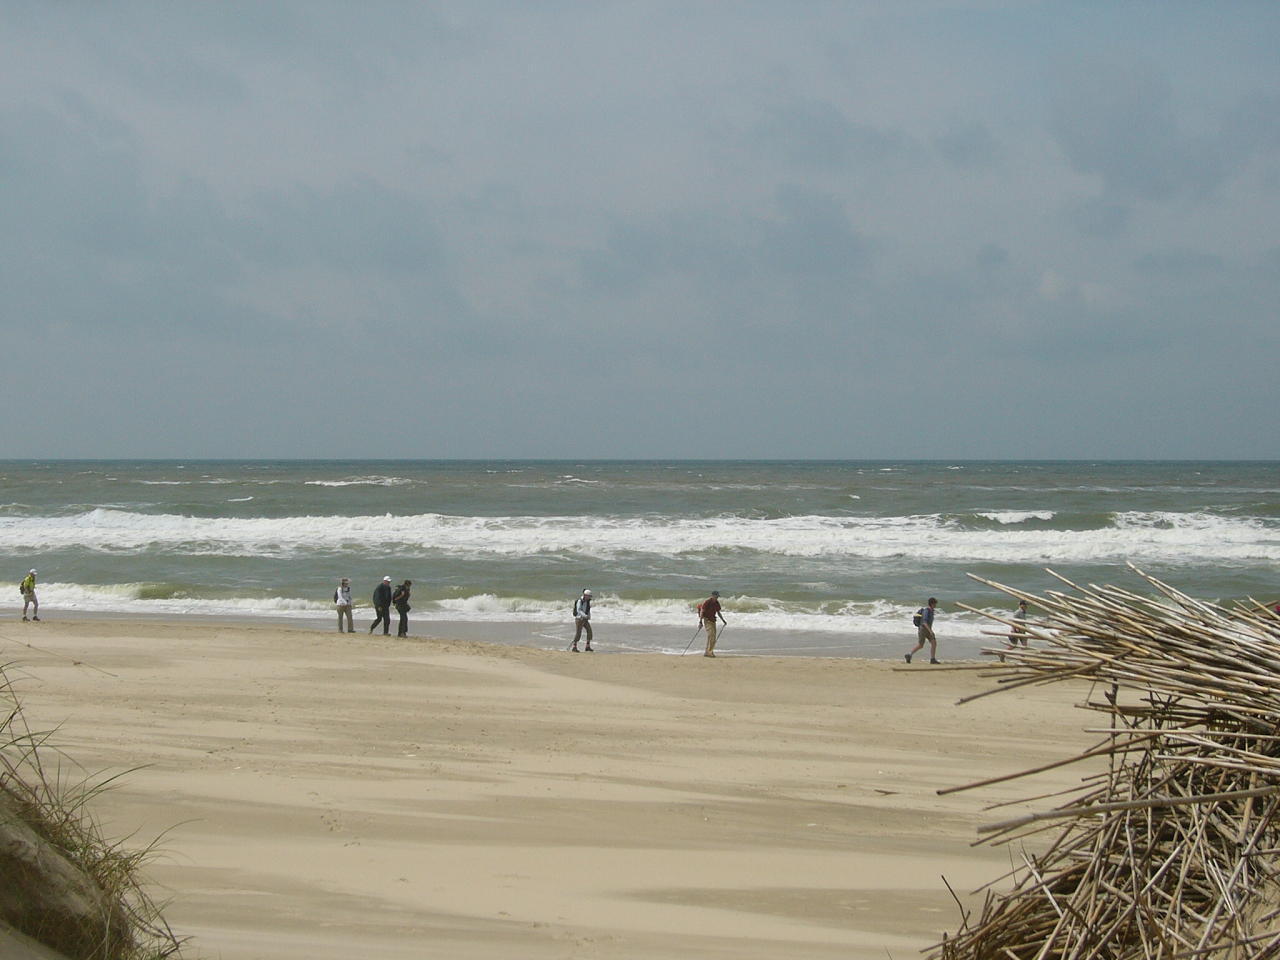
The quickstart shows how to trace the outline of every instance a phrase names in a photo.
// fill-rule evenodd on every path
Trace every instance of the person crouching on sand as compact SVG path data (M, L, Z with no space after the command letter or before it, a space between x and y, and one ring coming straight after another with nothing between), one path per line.
M586 635L585 652L593 652L592 642L593 636L590 622L592 594L590 589L584 589L581 596L574 605L575 634L571 648L572 652L579 652L578 642L585 629Z
M937 603L936 598L930 597L927 602L927 606L921 608L913 619L917 622L918 638L917 645L903 657L909 665L914 654L923 648L927 641L930 646L930 664L939 664L936 655L936 637L933 630L934 615Z
M711 596L699 604L697 608L700 621L706 632L706 642L705 657L715 657L714 649L716 644L717 634L717 615L720 622L727 625L722 613L721 605L719 599L719 591L712 591Z

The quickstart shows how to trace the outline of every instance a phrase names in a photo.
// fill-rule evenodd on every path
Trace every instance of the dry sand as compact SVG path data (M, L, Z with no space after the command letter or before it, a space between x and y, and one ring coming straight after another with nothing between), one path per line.
M1006 871L1012 851L973 845L979 825L1032 809L1022 804L987 812L984 805L1069 786L1086 771L1071 766L1043 777L939 797L935 790L1065 757L1090 740L1083 686L1017 690L957 707L956 699L994 685L977 671L890 662L826 659L574 654L429 638L403 640L280 626L81 620L0 627L0 652L34 729L60 727L53 740L91 775L127 774L93 806L107 833L141 847L163 833L161 855L147 870L175 931L193 938L189 955L227 960L359 960L363 958L900 958L913 956L960 922L942 877L972 906L971 890Z

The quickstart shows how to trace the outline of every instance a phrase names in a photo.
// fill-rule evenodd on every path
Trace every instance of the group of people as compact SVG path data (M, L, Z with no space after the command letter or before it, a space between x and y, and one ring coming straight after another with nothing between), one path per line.
M398 613L397 637L408 637L411 583L408 579L393 587L391 576L384 576L371 596L376 618L368 629L371 635L380 624L384 635L389 635L392 606ZM705 631L706 638L704 656L714 658L719 625L727 625L719 598L719 590L713 590L708 598L696 605L700 631ZM919 609L913 619L917 629L917 644L903 656L907 664L927 643L930 648L930 664L937 664L937 640L933 628L938 600L931 596L925 606ZM591 619L592 591L585 588L572 606L575 629L571 650L579 653L579 642L585 632L584 652L594 652ZM354 633L352 596L350 578L342 577L332 597L337 611L339 632ZM18 587L23 598L23 620L40 621L36 585L37 570L31 568ZM1028 632L1021 623L1027 619L1027 601L1021 600L1012 618L1015 624L1008 638L1010 648L1026 647ZM1275 611L1280 615L1280 604Z
M371 597L376 617L368 630L372 634L381 623L384 636L390 633L390 609L394 606L399 616L397 636L408 637L408 613L410 609L411 581L407 579L393 589L391 576L384 576ZM697 604L698 632L706 631L704 657L714 658L719 627L726 624L718 590L713 590L708 598ZM919 609L913 618L917 631L917 644L903 656L909 665L915 656L927 643L930 648L930 664L937 664L937 639L933 628L938 600L930 596L925 606ZM594 652L591 621L592 591L587 587L575 601L572 608L575 630L570 648L572 652ZM354 633L350 579L342 577L334 594L339 632ZM1026 647L1028 631L1020 624L1027 619L1027 602L1022 600L1012 618L1016 622L1008 639L1010 648ZM34 569L27 578L32 582L31 595L34 601ZM579 646L585 633L585 646Z
M397 637L407 637L409 624L408 617L412 582L407 579L393 589L391 576L384 576L373 592L372 601L376 617L369 629L370 635L381 623L383 635L389 635L390 623L390 611L393 606L398 614L398 624ZM354 633L353 618L353 605L350 578L342 577L334 594L334 602L337 612L339 632Z

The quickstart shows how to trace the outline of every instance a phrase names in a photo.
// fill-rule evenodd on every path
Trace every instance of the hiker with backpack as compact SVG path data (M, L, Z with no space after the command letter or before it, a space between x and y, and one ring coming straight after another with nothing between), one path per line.
M334 602L336 607L338 619L338 632L343 632L343 623L345 615L346 633L354 633L352 612L353 605L350 582L349 578L343 577L334 593Z
M925 607L920 608L913 617L913 623L917 628L918 642L912 650L904 655L905 661L910 665L914 654L923 648L927 641L930 646L930 664L937 664L941 662L936 658L936 637L933 630L934 615L938 600L930 596Z
M575 633L571 648L572 652L579 652L578 642L585 629L586 635L585 652L594 652L592 645L592 630L590 622L592 594L590 589L584 589L581 596L576 600L573 606L573 614L575 625Z
M30 569L28 575L20 582L19 589L24 601L22 621L40 621L38 614L39 605L36 593L36 569ZM27 616L29 607L31 611L31 617Z

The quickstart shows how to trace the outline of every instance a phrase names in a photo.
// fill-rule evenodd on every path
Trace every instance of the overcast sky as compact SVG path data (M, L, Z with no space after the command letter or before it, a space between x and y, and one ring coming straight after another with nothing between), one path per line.
M1280 3L778 2L457 2L35 3L0 0L0 315L5 345L3 457L219 457L1280 458Z

